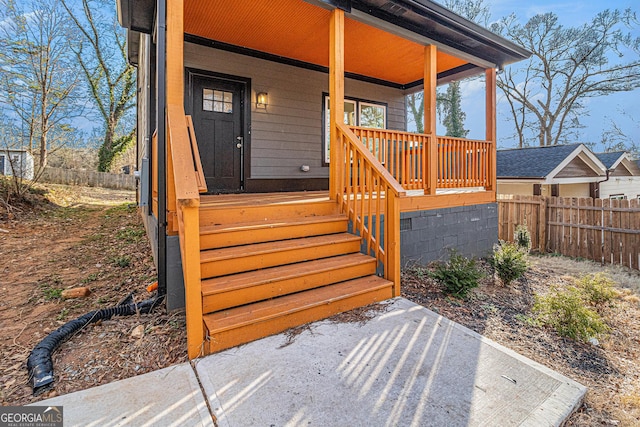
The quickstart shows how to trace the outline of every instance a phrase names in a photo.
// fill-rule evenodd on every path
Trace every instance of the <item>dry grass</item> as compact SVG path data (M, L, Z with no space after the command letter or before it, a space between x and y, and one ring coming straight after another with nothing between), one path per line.
M602 265L593 261L587 260L577 260L562 256L531 256L532 264L537 265L543 264L546 269L558 271L567 276L578 277L588 274L602 272L608 275L619 287L633 290L636 294L640 294L640 271L630 269L622 266L606 264Z

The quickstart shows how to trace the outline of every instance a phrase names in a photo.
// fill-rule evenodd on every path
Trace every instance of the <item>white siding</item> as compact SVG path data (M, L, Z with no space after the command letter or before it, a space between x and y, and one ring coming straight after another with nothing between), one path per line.
M605 199L609 198L611 195L622 194L626 195L628 199L636 199L640 194L640 176L635 176L631 177L612 177L607 181L600 183L600 198Z

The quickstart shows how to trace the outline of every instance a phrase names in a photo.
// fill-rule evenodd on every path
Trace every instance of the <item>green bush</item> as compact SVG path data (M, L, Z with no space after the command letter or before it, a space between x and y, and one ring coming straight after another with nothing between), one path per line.
M528 252L530 251L532 246L531 241L531 236L529 231L526 225L521 224L516 227L514 234L514 239L517 245Z
M467 258L459 254L455 251L451 251L449 261L445 263L440 263L436 264L435 269L430 276L442 285L445 292L459 297L465 297L470 290L478 286L478 282L484 275L478 268L475 260Z
M590 304L594 306L601 306L607 303L609 303L619 295L614 288L614 283L606 274L600 273L595 274L585 275L576 281L576 285L583 295L585 300Z
M583 294L581 290L575 287L570 287L565 290L560 290L553 288L546 296L535 295L535 301L533 309L542 323L551 326L562 336L586 342L591 338L603 333L609 329L598 313L587 305Z
M499 244L494 245L493 252L493 256L490 261L502 283L507 287L513 281L521 277L528 269L527 254L524 249L513 243L501 241Z

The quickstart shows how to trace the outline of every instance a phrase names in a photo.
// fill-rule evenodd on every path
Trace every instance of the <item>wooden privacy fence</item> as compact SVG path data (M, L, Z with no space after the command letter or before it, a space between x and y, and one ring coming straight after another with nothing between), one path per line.
M603 263L617 264L640 270L640 205L638 200L617 200L582 198L569 198L534 196L498 195L499 221L499 239L513 241L515 228L521 224L526 225L531 235L533 251L559 253L566 256L584 258Z
M136 181L133 175L107 173L87 170L66 169L50 167L46 167L41 177L41 181L55 184L74 185L119 189L136 190Z

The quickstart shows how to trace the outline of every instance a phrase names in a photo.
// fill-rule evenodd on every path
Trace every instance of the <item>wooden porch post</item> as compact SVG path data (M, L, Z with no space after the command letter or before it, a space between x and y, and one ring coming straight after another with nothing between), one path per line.
M184 9L183 0L171 0L167 2L167 86L166 90L167 98L167 104L171 104L178 105L184 108L184 67L183 62L184 34Z
M424 133L430 135L429 142L429 146L426 151L426 161L424 162L423 175L424 183L426 183L425 194L436 195L437 179L437 148L436 125L436 107L437 63L437 47L434 45L425 46L424 57Z
M486 189L490 191L496 191L496 147L497 143L496 136L496 68L490 68L485 70L486 80L486 140L491 143L491 151L488 158L489 161L487 173L488 173L487 179L488 185Z
M168 0L166 16L167 16L166 31L167 37L166 60L166 104L167 142L168 162L166 172L170 172L167 176L167 203L169 230L176 235L181 221L183 226L181 250L185 291L185 301L188 357L192 359L202 355L202 347L205 336L204 331L200 282L199 203L187 203L182 199L178 207L174 169L174 161L178 165L186 159L173 159L172 137L176 135L185 136L186 132L181 134L179 129L184 125L186 130L184 111L184 0ZM176 137L176 147L184 147L185 141ZM185 192L185 184L181 183L179 191ZM178 170L185 170L184 165ZM195 190L195 196L199 195ZM181 219L177 217L181 213Z
M337 200L338 194L342 192L339 188L342 184L339 179L342 166L341 155L342 148L337 138L338 132L335 126L335 122L344 122L344 11L336 8L331 12L330 25L330 47L329 70L330 122L330 170L329 187L330 199Z
M166 105L178 105L184 108L183 81L183 46L184 42L183 5L183 0L172 0L167 2L167 9L166 36L167 40L166 57ZM166 179L167 185L167 228L168 234L176 235L178 231L176 213L176 196L175 187L171 177L168 174ZM167 152L171 151L170 142L170 138L167 137ZM170 164L166 169L167 174L170 170Z

